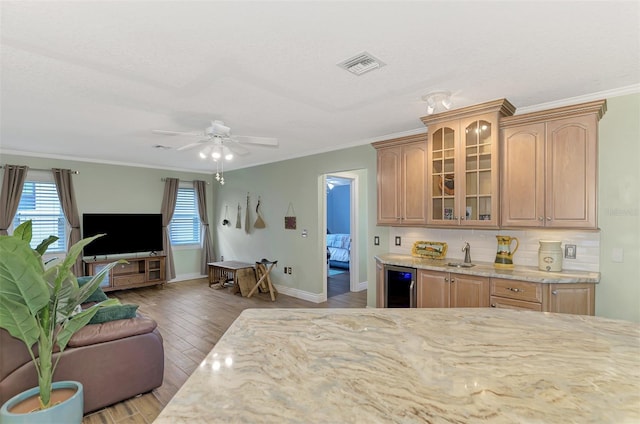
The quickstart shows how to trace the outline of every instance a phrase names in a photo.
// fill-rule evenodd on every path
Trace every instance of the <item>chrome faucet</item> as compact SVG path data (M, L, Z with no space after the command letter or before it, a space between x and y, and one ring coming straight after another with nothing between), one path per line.
M470 250L470 244L467 242L466 241L462 251L466 253L465 254L464 263L471 263Z

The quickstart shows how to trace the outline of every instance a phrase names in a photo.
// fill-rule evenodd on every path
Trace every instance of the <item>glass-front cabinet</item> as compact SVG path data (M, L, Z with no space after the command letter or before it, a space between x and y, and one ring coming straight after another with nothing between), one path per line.
M498 196L499 192L498 151L499 117L513 114L515 108L504 99L472 107L421 118L428 127L429 138L427 187L428 225L447 226L497 227L499 222Z

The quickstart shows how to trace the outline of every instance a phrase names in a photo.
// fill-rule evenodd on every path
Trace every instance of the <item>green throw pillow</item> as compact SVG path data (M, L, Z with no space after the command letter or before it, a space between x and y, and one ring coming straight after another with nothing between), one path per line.
M100 287L99 287L83 302L101 302L108 299L106 295ZM92 277L90 276L85 276L77 278L78 283L80 287L81 287L90 281Z
M110 321L133 318L136 316L136 312L139 306L140 305L134 304L119 304L121 305L106 306L99 309L89 322L89 324L95 324L104 323Z

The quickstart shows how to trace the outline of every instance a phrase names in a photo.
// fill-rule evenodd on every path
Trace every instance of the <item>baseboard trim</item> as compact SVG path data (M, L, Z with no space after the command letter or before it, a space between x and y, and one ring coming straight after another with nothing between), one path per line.
M361 282L357 284L356 289L357 292L365 290L369 289L368 288L368 283L366 280L365 282Z
M190 273L186 274L182 274L175 276L177 277L167 282L172 283L184 281L197 279L204 278L208 278L208 276L206 275L202 275L198 273Z
M319 294L307 292L302 290L281 285L274 285L277 291L285 295L297 298L315 303L321 303L326 301L326 294Z

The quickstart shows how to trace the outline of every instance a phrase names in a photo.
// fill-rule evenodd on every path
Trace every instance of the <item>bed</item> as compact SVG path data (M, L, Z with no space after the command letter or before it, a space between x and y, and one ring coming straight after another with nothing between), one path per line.
M334 268L349 269L350 253L350 245L351 241L350 234L327 234L327 254L329 262L329 267Z

